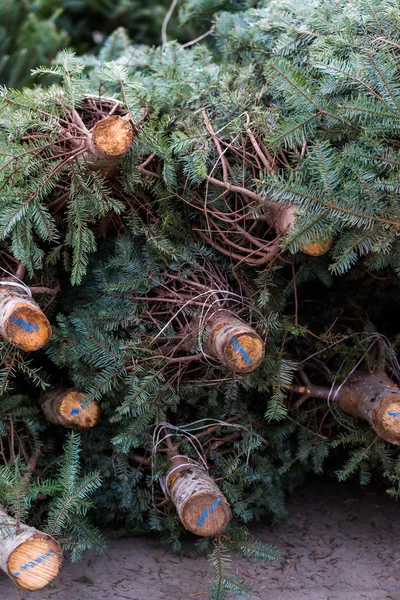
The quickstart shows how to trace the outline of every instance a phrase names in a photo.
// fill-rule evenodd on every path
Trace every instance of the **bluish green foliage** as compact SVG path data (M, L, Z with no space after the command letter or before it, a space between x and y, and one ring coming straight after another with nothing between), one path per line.
M162 22L171 3L167 0L150 0L145 3L134 0L104 0L97 2L90 0L2 0L0 7L0 83L12 87L20 87L31 84L30 70L43 65L50 65L56 57L58 52L68 46L81 53L86 52L97 53L106 37L122 25L137 44L160 44ZM182 28L178 22L177 14L173 14L168 26L168 39L189 40L201 32L191 23Z
M60 459L54 459L46 465L42 459L48 453L49 445L40 440L44 427L40 421L37 409L33 408L28 398L23 396L10 396L2 399L0 419L0 449L2 465L0 469L0 505L20 523L29 523L59 539L63 548L71 551L71 557L74 561L79 558L83 550L90 549L99 551L104 548L104 543L99 533L87 519L86 513L93 505L89 499L99 487L101 482L99 474L94 471L80 477L80 435L73 432L69 435Z
M58 52L69 43L69 36L63 27L57 27L57 21L62 13L61 9L45 1L37 0L2 0L0 7L0 82L11 87L26 85L30 79L30 70L42 64L50 63L56 56ZM48 10L43 9L47 3Z

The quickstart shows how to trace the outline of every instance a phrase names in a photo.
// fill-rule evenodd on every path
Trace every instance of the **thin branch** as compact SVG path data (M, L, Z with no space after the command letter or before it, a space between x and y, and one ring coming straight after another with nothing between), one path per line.
M200 35L196 38L182 45L183 48L185 48L193 45L202 40L208 36L213 32L213 29L211 29Z
M167 28L170 18L171 18L174 11L178 2L178 0L173 0L169 9L165 16L162 24L161 35L162 42L163 44L167 44L168 43L167 34Z

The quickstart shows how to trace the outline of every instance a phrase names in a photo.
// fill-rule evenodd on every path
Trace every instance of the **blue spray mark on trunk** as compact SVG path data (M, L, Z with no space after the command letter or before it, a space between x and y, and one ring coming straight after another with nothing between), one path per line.
M197 523L197 526L201 527L210 514L212 513L221 502L219 498L217 498L215 502L210 506L205 508L202 513Z
M400 417L400 412L394 412L388 411L388 415L392 417L396 417L394 418Z
M79 408L75 408L71 410L70 415L71 416L73 416L79 414L81 409L83 409L87 408L82 404L80 404L80 409L78 409Z
M233 350L239 354L240 354L242 359L249 364L253 363L251 358L250 358L248 354L245 350L240 344L237 340L236 337L232 337L230 341L233 343Z
M37 566L39 564L43 562L48 558L56 554L55 550L52 549L47 553L37 558L32 561L25 563L22 567L21 565L20 571L13 573L12 574L13 577L18 577L21 573L21 571L25 571L29 569L29 568L33 568Z
M39 331L39 325L36 323L30 322L26 322L23 318L19 317L17 320L13 315L10 320L18 326L25 329L25 331L30 332L35 332Z

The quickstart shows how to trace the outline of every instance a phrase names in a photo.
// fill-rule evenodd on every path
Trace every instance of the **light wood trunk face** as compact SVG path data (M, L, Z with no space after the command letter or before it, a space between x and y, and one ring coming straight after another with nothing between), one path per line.
M180 519L186 529L199 536L213 536L225 529L231 518L231 510L226 499L212 478L201 468L196 465L188 464L187 468L183 468L171 477L169 487L169 493L172 501L175 505Z
M382 403L379 410L376 413L376 429L379 435L384 439L395 445L400 445L400 390L399 393L389 395Z
M38 590L49 584L59 573L63 559L61 547L54 538L31 527L23 524L18 524L16 520L7 514L7 512L0 506L0 567L21 588L32 591Z
M310 256L319 256L324 254L329 251L333 244L333 238L329 238L328 240L321 239L315 239L309 242L309 243L302 247L302 252Z
M111 116L98 121L95 126L91 129L87 144L87 151L83 155L83 159L90 169L103 171L107 175L112 175L118 166L121 160L131 146L134 134L133 128L128 118L117 116Z
M43 347L49 340L52 332L51 327L47 318L43 312L33 299L18 291L18 289L13 287L7 287L2 285L0 289L0 332L3 338L15 346L27 352L37 350Z
M210 323L207 328L209 332L209 336L204 346L207 353L215 358L228 367L231 371L239 373L246 373L254 371L260 364L264 358L265 350L263 341L257 333L248 325L239 319L233 316L229 313L221 313L210 320Z
M85 403L85 396L83 392L74 388L67 390L55 386L43 394L42 399L42 410L47 420L51 423L78 430L82 430L92 428L97 424L100 417L100 404L95 400L88 404Z
M53 581L59 573L63 559L61 550L57 542L50 537L44 536L37 535L22 543L11 553L8 562L8 571L12 579L23 589L33 591L41 589Z

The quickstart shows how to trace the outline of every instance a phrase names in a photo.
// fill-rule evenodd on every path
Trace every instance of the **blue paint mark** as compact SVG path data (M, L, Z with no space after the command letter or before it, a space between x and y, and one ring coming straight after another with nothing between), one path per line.
M201 527L210 514L212 513L221 502L219 498L217 498L215 502L209 507L206 507L203 511L197 523L197 526Z
M25 329L25 331L30 332L36 332L40 329L38 324L36 323L31 322L27 322L22 318L21 317L17 319L13 316L12 315L11 320L13 322L18 326Z
M79 404L80 408L79 410L78 408L72 409L70 413L70 416L76 415L80 413L80 410L81 408L83 410L87 409L85 405L81 403L80 406Z
M388 411L389 416L393 417L397 418L395 417L400 417L400 412L394 412Z
M232 337L230 341L233 342L233 350L239 354L240 354L243 360L249 364L251 364L252 360L244 349L237 340L236 337Z
M25 571L29 569L29 568L33 568L37 566L37 564L39 564L43 562L48 558L56 554L55 550L52 549L47 553L37 558L33 561L24 564L21 568L19 572L12 573L13 578L14 577L18 577L21 573L21 571Z

